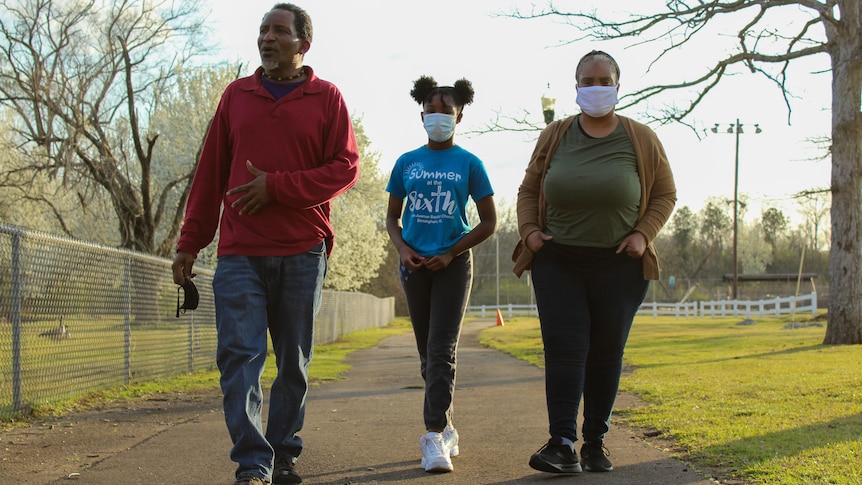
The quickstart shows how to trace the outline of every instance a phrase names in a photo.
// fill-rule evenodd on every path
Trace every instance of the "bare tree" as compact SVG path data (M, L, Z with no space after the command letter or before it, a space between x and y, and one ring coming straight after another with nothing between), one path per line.
M160 223L177 224L182 207L163 203L171 192L189 183L195 160L187 160L188 167L177 179L160 184L161 191L154 189L154 155L159 133L150 128L150 120L183 64L207 48L201 40L203 25L198 0L68 0L1 0L0 17L0 102L15 114L13 135L20 150L20 164L11 171L15 174L43 175L59 181L68 191L78 194L83 206L97 193L109 198L118 223L119 243L121 247L165 256L169 246L156 241ZM4 177L7 182L29 178L24 177Z
M816 251L821 251L820 241L830 239L826 228L824 226L824 221L830 213L829 193L824 191L805 191L794 195L799 207L799 212L804 218L803 231L806 235L806 242L810 248Z
M654 112L654 121L687 123L687 118L721 81L743 69L766 77L783 93L789 116L792 105L787 83L790 65L798 60L821 54L829 55L831 61L832 89L831 155L832 161L831 189L832 195L829 320L824 344L862 344L862 198L862 109L862 2L855 0L757 0L695 1L667 0L663 11L651 14L632 14L618 21L606 19L595 12L573 12L560 10L553 4L542 10L527 13L515 12L512 17L525 19L550 18L561 19L576 28L577 36L572 42L588 39L595 40L631 39L636 43L662 42L656 61L711 33L706 27L719 18L736 20L736 47L695 79L675 83L654 85L632 92L621 99L620 110L673 91L694 93L689 100ZM771 23L770 15L779 11L792 13L800 20L795 30Z

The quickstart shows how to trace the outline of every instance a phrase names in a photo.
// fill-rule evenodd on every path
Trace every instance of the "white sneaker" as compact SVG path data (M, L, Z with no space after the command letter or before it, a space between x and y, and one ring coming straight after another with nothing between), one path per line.
M452 425L447 425L441 434L443 439L444 445L449 451L449 456L454 457L459 455L459 435L456 429Z
M450 472L454 469L449 455L449 451L445 445L441 433L433 432L428 432L420 437L419 445L423 455L421 463L426 472L434 472L439 473Z

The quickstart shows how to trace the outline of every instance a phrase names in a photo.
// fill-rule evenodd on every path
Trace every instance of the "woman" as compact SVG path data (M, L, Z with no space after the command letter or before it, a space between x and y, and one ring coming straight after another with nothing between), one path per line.
M424 419L427 432L420 437L421 463L427 472L449 472L453 469L450 457L459 454L458 433L452 425L453 396L455 383L456 351L463 318L472 285L472 248L492 235L496 228L496 212L491 184L482 162L475 156L454 143L455 126L462 118L464 105L471 104L474 92L470 82L463 79L450 86L439 87L433 78L424 76L415 81L411 96L424 108L421 117L429 139L426 145L404 154L397 160L387 187L390 196L386 220L387 231L400 256L401 279L418 348L421 374L425 382ZM466 219L467 202L472 196L481 222L472 230Z
M663 148L652 129L615 113L620 71L617 62L605 52L593 51L582 57L576 69L577 101L581 114L551 123L540 136L519 189L517 211L521 241L516 249L514 271L519 277L525 269L531 269L545 352L546 393L550 440L529 459L530 467L552 473L604 472L613 470L604 442L620 380L624 347L635 315L646 294L649 280L659 278L658 258L652 240L671 215L676 199L675 183ZM573 448L577 438L576 419L582 395L584 402L583 442L579 460Z

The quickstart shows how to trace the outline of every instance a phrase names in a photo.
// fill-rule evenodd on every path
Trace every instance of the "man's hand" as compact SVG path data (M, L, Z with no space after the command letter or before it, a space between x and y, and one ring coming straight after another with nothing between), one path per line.
M179 285L183 285L187 280L197 275L191 272L195 261L195 257L188 253L182 251L178 251L172 264L172 273L175 284Z
M239 214L242 215L247 214L252 215L264 207L269 201L266 186L266 182L267 172L262 171L253 166L251 162L247 160L246 163L247 168L255 177L252 181L246 184L238 186L227 191L227 195L232 195L240 193L245 193L230 205L232 207L241 207Z

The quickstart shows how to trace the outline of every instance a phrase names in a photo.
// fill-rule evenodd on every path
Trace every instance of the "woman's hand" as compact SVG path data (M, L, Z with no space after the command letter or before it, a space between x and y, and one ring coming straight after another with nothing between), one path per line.
M433 271L438 271L446 268L451 262L454 259L450 251L449 252L434 256L428 259L424 262L424 266Z
M548 235L541 231L534 231L528 235L525 244L533 253L538 252L542 248L546 241L552 240L553 236Z
M639 232L633 232L622 241L618 247L616 253L618 254L625 251L628 256L634 259L640 259L643 255L646 249L646 240L644 235Z

